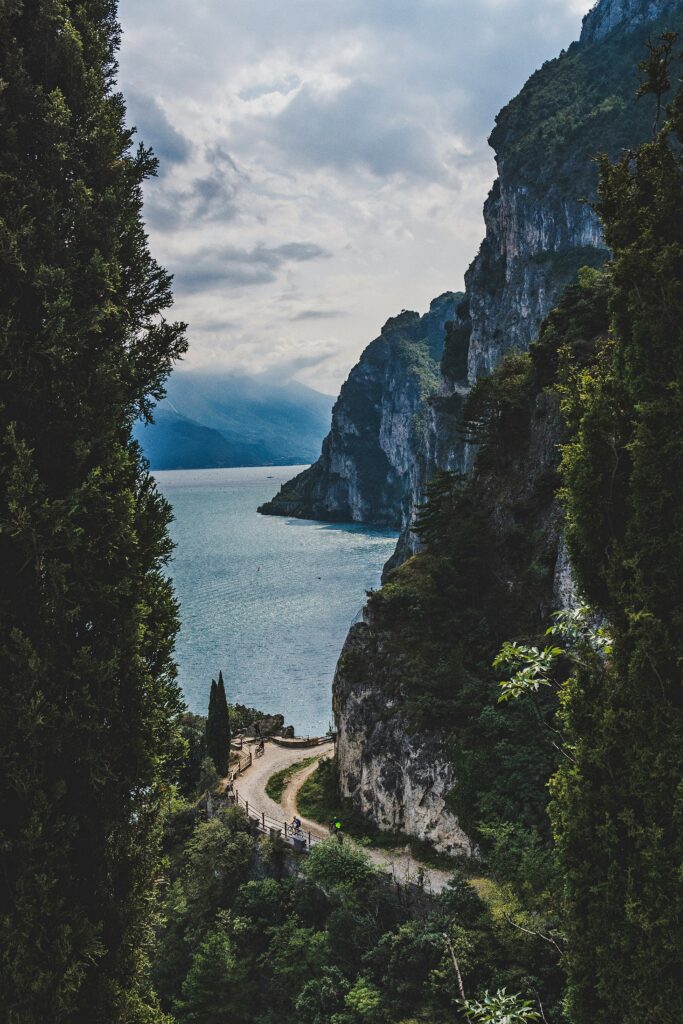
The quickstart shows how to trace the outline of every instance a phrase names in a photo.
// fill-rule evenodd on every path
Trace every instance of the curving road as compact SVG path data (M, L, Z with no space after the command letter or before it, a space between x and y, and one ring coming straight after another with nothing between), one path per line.
M290 823L297 812L296 797L303 782L315 771L320 760L332 756L333 752L332 744L316 748L284 748L266 742L264 756L255 760L235 784L241 799L248 800L255 811L262 812L279 821ZM423 873L425 887L435 893L443 891L450 877L449 872L424 865L411 856L409 845L404 848L384 850L374 847L365 848L372 862L380 868L393 874L397 880L404 883L416 880L419 870ZM269 778L278 771L312 756L316 756L316 762L297 773L289 780L279 803L267 796L265 788ZM300 815L304 831L320 837L327 837L328 831L324 824L312 821Z
M248 801L255 811L262 812L274 819L289 824L295 812L295 805L286 808L266 795L266 784L271 776L282 769L313 756L320 758L332 755L333 746L331 742L324 747L312 748L285 748L266 741L263 757L254 758L251 766L235 781L235 787L239 794L240 799ZM310 823L310 829L315 835L326 836L328 831L316 823ZM308 832L309 824L304 827ZM312 765L311 770L315 769L316 765Z

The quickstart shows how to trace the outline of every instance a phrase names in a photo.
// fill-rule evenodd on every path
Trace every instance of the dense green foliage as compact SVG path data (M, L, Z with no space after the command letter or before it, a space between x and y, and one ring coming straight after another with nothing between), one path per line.
M521 93L499 113L490 141L503 163L506 173L575 196L594 195L597 182L596 154L604 152L615 158L625 148L650 137L653 114L653 104L637 102L638 69L648 38L666 29L683 30L683 13L669 12L660 24L652 22L617 30L594 45L574 44L558 58L547 62L529 79Z
M9 0L0 6L0 347L0 657L3 691L0 720L0 841L3 869L0 891L0 986L4 1019L23 1022L133 1022L160 1019L149 996L145 966L151 886L157 871L158 821L177 738L176 719L181 708L172 659L177 610L165 567L171 548L166 529L171 513L147 473L131 433L133 421L163 394L164 379L184 347L183 325L166 322L163 313L171 304L170 278L150 257L141 216L143 180L155 171L156 161L144 147L133 150L122 97L113 89L119 33L114 0L93 0L89 4Z
M206 718L186 711L182 716L180 723L181 736L184 741L184 748L177 762L175 775L180 793L185 797L190 798L195 795L201 773L203 761L207 758L206 733Z
M476 1020L477 1005L495 1005L498 998L486 994L500 990L557 996L549 981L543 941L512 926L499 908L505 897L492 882L479 896L474 886L456 873L442 896L431 898L418 889L402 889L374 869L362 848L347 840L340 844L335 838L317 846L302 860L266 839L253 836L244 813L231 809L206 822L195 808L178 801L166 821L166 872L160 891L160 909L153 977L164 1007L179 1024L230 1024L235 1020L269 1024L293 1016L319 1024L396 1024L411 1021L439 1024ZM452 956L456 957L469 1005L463 1006ZM521 1000L500 996L506 1008L521 1007Z
M498 703L500 674L490 666L501 640L511 637L522 645L541 644L553 605L553 581L561 519L555 494L559 481L559 442L566 438L555 387L557 374L571 364L578 369L592 365L608 330L608 282L604 274L586 267L549 316L529 354L508 356L490 377L477 382L464 408L467 434L478 450L474 472L467 478L447 473L434 477L417 525L425 550L391 574L381 591L372 596L362 655L349 649L340 670L354 679L368 675L389 699L393 716L399 709L408 729L443 736L458 780L447 801L471 837L475 838L485 861L488 901L502 919L546 936L540 943L547 1011L556 1019L560 986L559 876L547 810L547 783L563 754L559 735L557 687L538 687L533 701ZM333 781L311 777L303 788L314 787L306 814L328 807L335 798Z
M614 255L611 267L611 331L594 364L577 368L569 358L563 380L566 412L574 434L563 456L564 494L572 559L585 595L607 619L614 646L606 663L587 662L571 679L563 699L563 720L574 763L565 765L554 780L555 829L563 874L570 1012L576 1024L634 1024L645 1021L678 1022L683 1016L680 965L683 959L683 884L680 867L683 857L683 699L681 693L683 598L683 239L683 95L679 94L657 139L614 164L602 161L599 208Z
M230 754L231 731L229 706L228 707L222 671L220 671L218 681L212 680L206 726L206 749L213 762L219 777L225 777L228 773Z

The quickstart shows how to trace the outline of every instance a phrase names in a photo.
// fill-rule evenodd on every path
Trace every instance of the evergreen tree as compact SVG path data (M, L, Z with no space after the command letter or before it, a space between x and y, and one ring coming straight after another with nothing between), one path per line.
M220 671L218 682L212 680L206 729L207 750L214 763L219 776L224 777L228 774L229 764L230 740L231 740L229 714L222 671Z
M222 672L220 670L217 689L217 716L219 727L220 745L219 749L222 757L221 766L224 766L224 771L218 768L219 772L224 775L228 773L231 736L230 715Z
M9 0L0 5L0 632L3 696L0 705L0 986L3 1018L25 1024L160 1020L148 990L145 950L149 929L150 890L157 875L159 827L168 765L177 753L177 719L181 707L172 658L178 611L164 567L172 548L166 531L171 511L157 491L131 435L133 421L163 394L164 379L184 347L184 325L166 322L162 313L171 305L170 277L151 259L141 218L143 180L155 172L156 161L146 148L133 149L123 99L114 88L119 37L115 0Z
M174 1008L175 1015L181 1024L227 1024L234 1019L233 1010L235 991L245 979L240 977L238 953L225 932L219 927L209 933L196 951L189 971L183 984L183 995ZM249 1007L242 1007L248 1012Z
M215 679L212 679L211 684L205 731L207 754L216 765L217 738L216 735L216 704L217 684Z
M683 97L680 93L668 111L668 120L655 139L613 165L602 160L599 208L612 252L611 333L594 366L569 372L565 378L566 406L576 437L564 450L563 468L569 543L579 581L588 599L606 616L613 639L612 653L600 664L587 663L568 684L563 703L571 760L565 762L554 782L556 835L565 880L564 903L568 956L570 1019L577 1024L673 1024L683 1019L683 990L679 981L683 953L683 545ZM649 91L659 96L656 80Z

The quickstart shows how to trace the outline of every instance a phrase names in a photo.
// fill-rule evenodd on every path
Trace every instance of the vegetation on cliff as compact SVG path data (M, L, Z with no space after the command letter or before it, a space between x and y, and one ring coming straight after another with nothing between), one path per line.
M359 687L370 681L388 698L391 715L400 715L409 733L440 735L451 757L456 781L447 802L480 850L490 891L483 888L507 925L542 934L539 972L534 983L551 1018L561 1018L562 880L548 812L548 781L564 757L556 689L541 688L533 701L499 704L499 674L491 665L502 638L533 643L543 637L552 611L561 514L555 494L559 485L560 443L570 438L561 415L557 376L592 366L607 337L609 277L587 267L548 318L529 354L508 356L493 374L477 383L466 404L466 431L478 455L470 478L444 473L434 479L417 525L425 549L391 574L382 590L370 596L365 654L348 657L341 671Z
M559 441L564 437L557 395L550 390L561 346L570 346L578 361L590 358L596 341L607 329L606 283L597 271L586 271L550 316L530 354L509 356L491 376L479 381L466 404L467 432L478 451L475 471L468 479L444 472L433 480L416 526L425 549L391 574L386 584L369 601L370 634L382 639L376 655L355 665L347 659L342 670L354 677L370 679L399 707L409 729L445 733L458 781L448 800L470 836L486 845L484 833L505 820L532 827L548 837L546 782L558 757L550 730L539 727L538 715L553 716L552 699L543 696L540 709L497 707L497 677L490 664L505 638L533 636L544 631L552 606L560 518L554 494L558 485Z
M473 390L466 409L469 433L480 445L476 468L467 481L447 473L435 479L417 525L426 550L395 573L370 603L370 631L376 633L378 655L345 667L351 675L377 679L414 730L449 734L458 783L451 797L453 807L482 848L490 873L510 902L528 912L549 941L548 964L559 962L568 975L564 1012L574 1024L634 1024L643 1020L679 1021L683 1012L679 976L683 943L680 870L683 836L680 826L683 735L680 682L683 573L680 517L683 471L680 334L683 317L683 93L678 94L659 135L613 164L602 158L598 206L613 255L606 274L587 268L548 319L528 356L511 356ZM580 588L609 632L585 630L577 618L559 628L569 634L574 650L535 646L548 624L549 579L538 557L557 506L554 496L559 471L570 554ZM548 500L520 476L516 455L530 471L529 446L539 435L539 414L561 402L563 417L551 432L552 448L562 448L547 465ZM487 644L503 623L510 628L502 660L516 660L521 671L499 692L488 670ZM665 36L641 67L645 75L658 71L652 90L659 100L666 88L671 38ZM544 507L546 525L538 534L528 513ZM536 717L539 733L534 739L519 708ZM525 780L531 805L520 806L519 779ZM547 806L548 754L556 763ZM524 525L524 536L515 540L515 524ZM507 703L518 692L531 699Z
M545 63L542 68L533 74L520 93L498 115L489 142L499 154L506 173L575 196L594 196L598 182L597 154L603 152L615 159L622 150L650 137L653 117L652 104L637 102L638 74L637 67L646 48L647 41L665 30L683 31L683 12L670 11L660 22L646 21L637 27L627 23L596 43L574 43L556 59Z
M683 891L680 868L683 857L683 703L681 697L683 594L683 356L683 92L679 92L656 139L612 165L603 159L598 206L612 251L610 300L611 332L593 365L581 369L570 362L564 381L565 410L574 431L564 450L562 470L570 552L583 593L608 622L613 645L607 662L580 665L563 694L563 721L573 760L560 769L554 781L555 828L563 878L570 1014L580 1024L681 1020L683 1008L679 971L683 950Z
M411 468L420 455L421 424L426 411L428 398L438 390L438 368L443 349L446 324L451 321L462 294L447 292L432 301L425 316L406 309L385 324L379 337L368 345L343 386L333 410L331 430L324 442L321 456L311 467L283 485L277 495L259 508L260 513L327 520L348 520L400 527L405 517Z

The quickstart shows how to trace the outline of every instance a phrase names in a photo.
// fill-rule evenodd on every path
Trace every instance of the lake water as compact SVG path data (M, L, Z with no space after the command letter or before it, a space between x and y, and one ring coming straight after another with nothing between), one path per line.
M170 531L177 546L171 569L181 607L181 629L176 649L180 682L190 711L206 714L211 679L222 669L229 701L242 703L271 713L281 712L300 735L325 733L331 718L331 685L335 666L349 627L363 605L366 591L378 586L383 565L394 549L397 533L350 524L330 524L258 515L255 509L304 467L166 471L154 473L161 490L173 506L175 518Z

